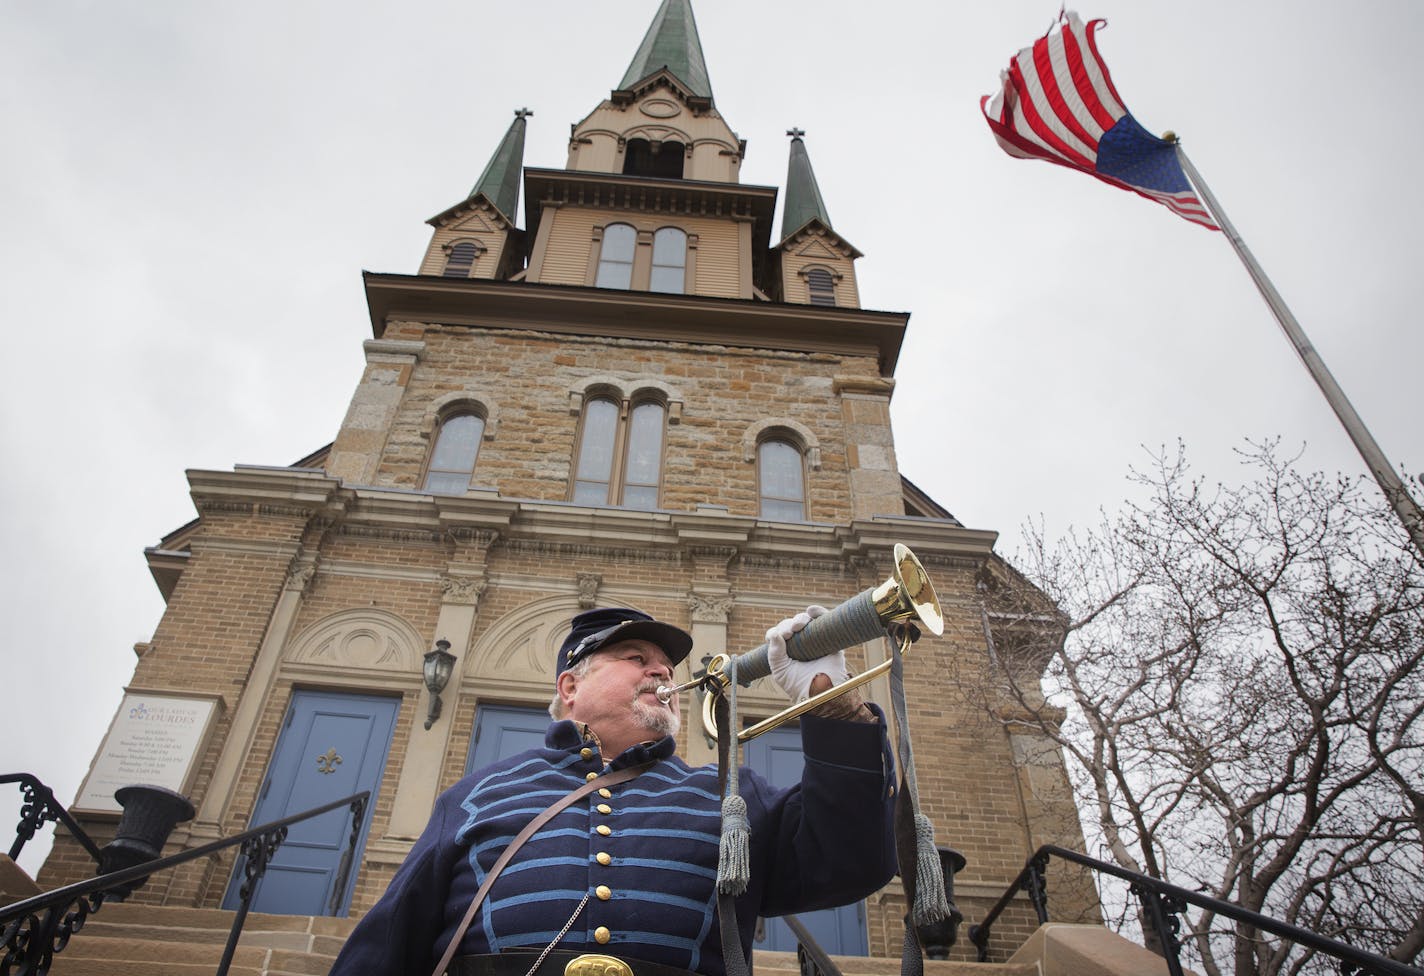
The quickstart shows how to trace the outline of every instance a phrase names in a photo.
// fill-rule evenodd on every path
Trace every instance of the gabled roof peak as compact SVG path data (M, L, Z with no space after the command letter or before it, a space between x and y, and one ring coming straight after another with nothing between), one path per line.
M618 87L622 90L629 90L639 81L665 67L696 96L712 99L712 91L690 0L663 0L644 38Z

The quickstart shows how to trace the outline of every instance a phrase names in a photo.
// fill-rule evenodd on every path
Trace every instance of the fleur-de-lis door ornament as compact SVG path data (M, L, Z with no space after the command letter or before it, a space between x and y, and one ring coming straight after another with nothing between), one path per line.
M342 757L338 755L335 748L331 747L323 754L316 757L316 760L319 773L324 774L331 774L336 771L335 767L343 762Z

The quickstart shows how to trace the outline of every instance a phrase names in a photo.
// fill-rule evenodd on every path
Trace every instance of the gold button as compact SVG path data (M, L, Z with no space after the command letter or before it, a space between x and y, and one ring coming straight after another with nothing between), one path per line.
M607 944L611 938L611 931L606 927L601 926L595 929L594 936L595 940L600 944Z
M611 889L605 885L596 886L595 894L598 899L603 901L607 901L611 899Z
M588 772L585 777L587 781L591 781L597 778L599 774L595 772Z
M599 804L596 808L597 812L607 815L611 813L611 806L604 804Z
M611 855L605 852L598 852L596 855L596 859L598 863L605 866L610 865L612 860Z
M596 831L603 836L611 836L611 828L606 825L601 824L596 827Z
M611 798L611 791L607 788L601 788L597 791L599 795L604 798Z
M580 752L581 757L586 760L594 758L594 750L585 746Z

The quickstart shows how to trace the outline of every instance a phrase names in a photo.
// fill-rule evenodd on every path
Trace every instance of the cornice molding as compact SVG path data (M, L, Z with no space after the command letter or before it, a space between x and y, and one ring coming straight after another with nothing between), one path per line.
M532 330L553 334L668 341L876 358L881 376L893 375L910 314L691 295L675 295L539 283L365 273L364 277L373 334L381 338L389 322L404 321L505 330Z

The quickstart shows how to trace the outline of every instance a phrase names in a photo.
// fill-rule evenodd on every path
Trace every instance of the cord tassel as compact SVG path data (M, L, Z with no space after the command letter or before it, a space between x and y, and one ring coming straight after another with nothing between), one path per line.
M914 816L916 840L916 886L913 916L916 925L932 924L943 920L949 916L950 908L946 897L942 866L935 843L933 824L927 816L917 812Z
M739 727L737 690L737 658L733 657L728 663L727 672L730 689L727 699L729 713L726 727L719 731L729 745L726 754L727 775L721 813L722 814L717 885L720 893L738 897L745 892L750 882L750 827L745 800L739 794L739 760L740 750L734 730Z
M745 800L739 795L733 794L724 798L722 806L722 834L720 839L718 877L718 890L725 894L739 896L745 892L750 880L749 844L750 838L750 828Z

